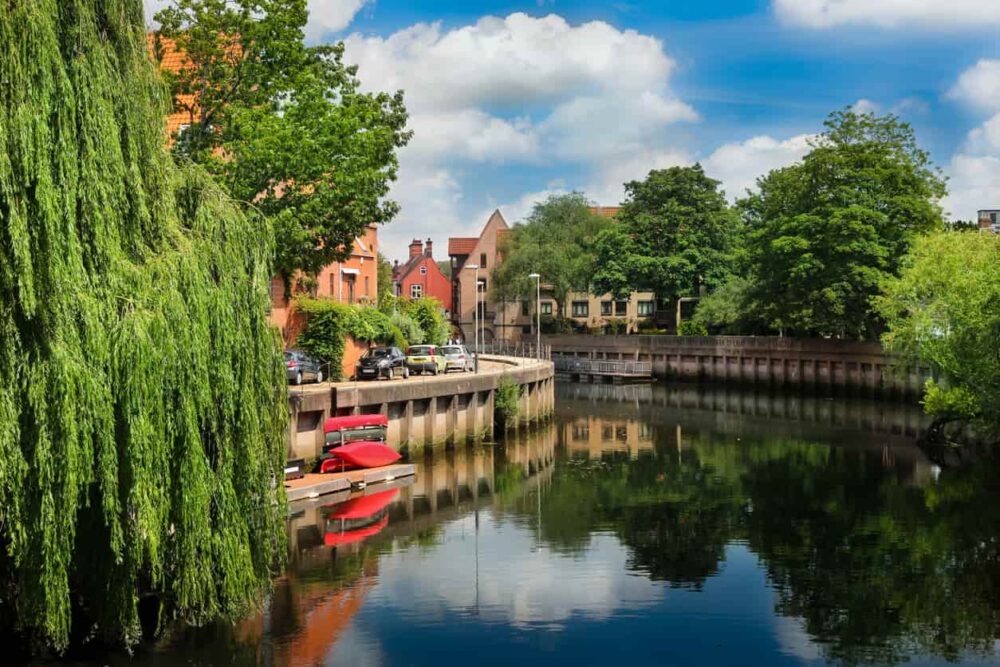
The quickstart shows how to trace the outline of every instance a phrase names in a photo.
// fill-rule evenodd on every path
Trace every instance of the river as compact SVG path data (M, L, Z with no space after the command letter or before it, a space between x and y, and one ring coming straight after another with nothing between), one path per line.
M941 469L915 443L924 421L918 410L903 405L679 386L603 386L560 384L554 423L493 446L464 447L420 460L417 481L343 505L326 500L299 507L289 522L291 563L263 612L235 626L179 630L133 656L101 656L100 664L201 665L456 665L601 664L750 665L997 663L1000 645L1000 475L992 465Z

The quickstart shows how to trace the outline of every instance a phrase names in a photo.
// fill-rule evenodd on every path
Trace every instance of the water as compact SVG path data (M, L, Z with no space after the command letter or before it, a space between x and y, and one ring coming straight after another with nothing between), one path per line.
M1000 474L990 465L941 470L914 442L924 421L917 411L898 405L680 388L562 385L555 424L496 446L442 453L421 464L416 482L351 505L317 503L300 509L288 525L293 561L265 612L234 627L179 631L129 660L122 656L102 657L101 664L206 665L441 665L598 664L744 665L997 663L1000 646Z

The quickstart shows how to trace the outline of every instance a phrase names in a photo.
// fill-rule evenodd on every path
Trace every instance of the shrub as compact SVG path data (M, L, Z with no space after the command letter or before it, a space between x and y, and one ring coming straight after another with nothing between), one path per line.
M500 381L495 393L494 406L494 422L497 427L505 430L515 424L519 413L519 401L521 394L521 386L508 376L503 376Z
M623 335L627 333L628 329L628 321L625 319L619 318L609 319L606 326L606 330L609 335Z
M708 330L704 323L694 320L688 320L681 323L678 328L678 335L683 336L708 336Z
M418 345L424 343L424 333L420 326L414 319L404 312L398 310L392 314L390 318L393 324L401 333L401 335L408 345Z
M296 307L306 318L306 323L296 342L297 346L328 365L330 378L334 380L342 379L341 369L347 336L359 342L369 342L406 348L407 339L400 326L389 316L371 306L348 306L329 299L319 299L300 296L296 301Z
M436 299L427 297L413 300L400 300L402 310L414 320L423 332L423 343L441 345L445 343L450 333L450 327L445 318L441 303Z

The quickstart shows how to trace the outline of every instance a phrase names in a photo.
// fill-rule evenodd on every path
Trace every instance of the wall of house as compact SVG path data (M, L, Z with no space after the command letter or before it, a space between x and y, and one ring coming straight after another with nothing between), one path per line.
M491 274L497 263L498 253L498 232L507 229L507 224L497 210L491 217L484 229L474 250L468 257L464 264L480 265L479 276L480 280L486 280L487 293L492 286L492 278ZM474 327L476 296L476 270L459 268L453 278L458 284L458 292L459 303L454 305L457 319L467 342L473 341L475 337ZM488 316L486 327L488 341L498 337L493 321L498 309L497 305L487 302L486 310ZM482 265L483 255L486 259L486 267Z
M378 271L377 263L378 249L378 237L377 228L370 226L362 237L358 238L353 245L351 257L343 262L335 262L323 268L316 277L314 297L330 298L343 303L377 303ZM273 276L271 283L271 308L270 319L273 325L279 328L287 346L293 344L303 324L294 312L294 293L290 299L286 294L284 284L280 276ZM341 282L342 270L354 272L354 302L349 299L349 290L346 278Z
M422 295L434 298L441 302L442 306L450 316L453 309L453 298L451 281L443 274L432 256L424 255L422 259L410 272L399 281L399 295L408 298L412 296L412 286L417 284L421 286ZM426 269L426 273L422 274L421 269Z

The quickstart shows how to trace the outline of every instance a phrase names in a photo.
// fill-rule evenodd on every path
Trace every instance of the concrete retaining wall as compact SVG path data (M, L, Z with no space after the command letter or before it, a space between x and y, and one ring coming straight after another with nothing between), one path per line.
M552 363L531 360L491 357L488 369L476 374L457 374L421 379L326 384L289 392L289 458L315 459L321 454L323 440L322 425L327 417L357 414L383 414L389 418L388 443L398 449L404 447L414 450L430 445L478 438L492 434L495 392L502 378L508 376L522 387L519 415L522 422L534 422L551 415L554 409L554 374Z
M573 356L591 359L620 359L652 362L654 375L659 378L738 382L769 385L852 389L908 395L918 394L930 372L926 369L914 368L899 372L879 344L825 339L802 340L773 337L592 336L567 335L545 337L543 343L551 345L553 356Z

